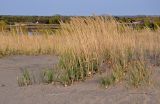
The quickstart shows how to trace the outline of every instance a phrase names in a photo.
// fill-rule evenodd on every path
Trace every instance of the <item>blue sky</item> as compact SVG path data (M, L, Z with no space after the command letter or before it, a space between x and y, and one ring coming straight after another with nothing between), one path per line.
M160 0L0 0L0 15L53 15L57 14L64 15L92 15L93 13L97 15L107 14L112 15L160 15Z

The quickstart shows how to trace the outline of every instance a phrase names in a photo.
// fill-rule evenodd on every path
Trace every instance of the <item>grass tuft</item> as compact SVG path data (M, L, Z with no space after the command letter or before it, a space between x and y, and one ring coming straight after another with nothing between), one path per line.
M21 87L22 86L27 86L32 84L30 73L29 74L28 70L24 69L26 70L23 70L22 75L21 77L17 77L17 81L19 86Z
M151 70L148 69L146 64L142 61L135 61L131 63L128 75L128 83L133 86L137 88L138 87L144 85L149 85L151 82L150 83L151 79Z
M53 82L54 80L55 82L55 77L54 73L52 69L48 69L43 71L42 79L44 83L48 83L48 84Z
M112 76L106 76L101 78L100 81L100 85L103 87L107 88L112 85L114 85L116 80L114 76L115 75L110 75Z

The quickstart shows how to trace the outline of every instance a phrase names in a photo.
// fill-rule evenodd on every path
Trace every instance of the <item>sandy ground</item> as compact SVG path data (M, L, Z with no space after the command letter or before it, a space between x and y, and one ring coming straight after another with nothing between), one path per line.
M155 68L151 69L154 70L153 77L153 82L152 80L153 86L149 87L136 89L132 88L128 88L123 85L124 84L119 84L106 89L101 88L98 83L99 77L99 75L98 75L91 79L84 82L80 82L68 87L65 87L57 85L52 85L36 84L26 87L18 87L17 83L16 78L21 72L22 69L27 69L31 70L35 73L45 68L52 68L54 64L56 64L58 60L59 59L55 56L8 56L10 57L1 58L0 61L0 104L160 104L160 68Z

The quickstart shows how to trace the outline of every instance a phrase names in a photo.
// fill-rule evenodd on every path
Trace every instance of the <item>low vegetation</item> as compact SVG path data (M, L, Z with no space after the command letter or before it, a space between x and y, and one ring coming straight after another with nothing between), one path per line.
M135 87L138 87L142 85L149 85L151 82L151 70L149 70L146 64L146 63L137 61L133 61L135 62L132 62L129 68L128 76L128 80L127 78L129 84Z
M149 70L145 62L141 60L142 61L133 61L130 63L124 68L123 69L121 65L116 67L116 69L113 69L113 71L110 76L106 76L101 78L100 83L102 87L108 88L110 86L123 81L123 82L125 81L127 82L129 86L137 88L137 87L142 86L150 85L151 83L151 70Z
M55 77L54 74L53 70L51 69L46 69L48 70L44 70L42 74L42 80L44 83L48 83L48 84L53 82L55 78L53 77Z
M100 81L100 85L105 88L109 88L108 87L115 84L115 78L112 74L111 76L106 76L101 78Z
M31 76L28 70L26 70L26 69L22 71L22 75L23 76L17 77L17 81L19 86L27 86L32 84L32 81Z

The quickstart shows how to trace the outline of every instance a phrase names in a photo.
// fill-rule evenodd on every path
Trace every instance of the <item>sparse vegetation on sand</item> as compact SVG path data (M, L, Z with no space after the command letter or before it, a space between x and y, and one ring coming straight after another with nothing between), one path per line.
M148 80L150 75L146 67L151 64L158 65L160 58L160 29L153 31L148 28L142 29L134 29L130 27L124 26L116 21L112 18L98 17L90 17L86 18L71 18L71 21L68 23L60 23L61 29L57 31L54 35L35 35L31 36L25 35L0 35L0 49L1 55L6 54L27 54L25 53L34 54L50 54L54 52L58 54L60 58L59 63L59 69L63 70L64 84L71 84L77 81L85 80L86 78L95 74L96 73L101 71L100 67L103 63L110 67L109 69L113 70L111 76L114 77L112 81L119 82L127 77L130 83L136 87L140 85L141 82L149 82ZM103 83L108 85L112 82L106 81L104 79ZM147 64L141 64L145 62ZM108 81L108 75L107 78Z
M54 73L52 69L47 69L43 71L42 75L42 79L44 83L52 83L54 80L54 76L55 78Z
M32 81L31 76L28 70L26 70L26 69L22 71L22 75L23 76L17 77L17 81L19 86L27 86L32 84Z

